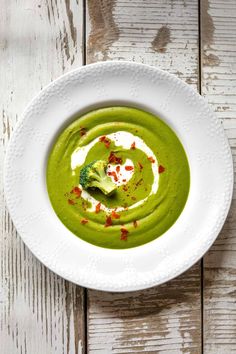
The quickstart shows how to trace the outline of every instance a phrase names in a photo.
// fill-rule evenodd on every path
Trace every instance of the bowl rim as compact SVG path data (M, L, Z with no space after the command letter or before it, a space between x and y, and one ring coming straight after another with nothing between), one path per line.
M200 99L205 107L216 120L219 120L214 113L209 108L209 107L202 97L192 88L174 75L155 67L146 64L136 63L128 61L109 61L103 62L95 63L80 67L66 73L60 76L55 80L47 85L46 87L29 102L20 118L16 124L12 135L8 144L7 150L4 163L4 173L3 177L4 183L4 191L7 207L11 216L13 213L10 200L8 185L8 173L9 161L11 154L9 147L11 144L16 131L18 130L32 106L37 100L42 97L42 94L56 84L62 82L66 78L70 76L81 72L90 70L90 68L105 68L111 66L130 66L138 68L142 70L142 68L148 68L170 78L173 84L177 83L184 86L192 94ZM195 255L194 260L193 257L191 263L178 269L174 275L171 273L156 284L155 281L151 284L145 284L141 286L124 289L111 289L105 285L99 287L84 281L80 281L79 285L92 289L107 291L120 292L142 290L162 284L178 276L188 269L200 259L209 249L217 237L222 228L230 208L233 194L234 175L233 172L233 161L231 153L230 156L230 161L231 179L228 185L229 190L227 202L224 210L224 214L216 232L210 243L206 247L202 248L200 252ZM69 274L65 274L63 270L48 264L47 259L43 258L29 246L21 232L20 235L23 240L30 249L33 254L47 267L64 278L74 283L78 284ZM124 252L124 250L120 249L113 251L117 252ZM229 145L227 138L225 137L225 143ZM13 217L13 221L17 229L17 222L15 222ZM144 245L139 246L141 249ZM187 151L185 150L187 155Z

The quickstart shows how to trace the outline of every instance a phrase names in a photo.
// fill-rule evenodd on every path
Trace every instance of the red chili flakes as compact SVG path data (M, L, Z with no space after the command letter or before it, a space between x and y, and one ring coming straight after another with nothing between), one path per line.
M137 228L138 226L138 224L136 220L133 221L134 228Z
M108 139L105 143L106 148L108 149L111 143L110 139L109 141Z
M125 166L125 170L127 171L131 171L135 168L132 166Z
M110 139L109 139L105 136L101 136L99 139L100 142L103 142L106 148L110 148L109 147L111 143Z
M122 158L116 156L114 152L111 152L108 158L108 162L111 163L118 164L122 164Z
M106 138L106 136L101 136L99 139L100 142L104 142Z
M129 231L127 229L123 228L121 228L121 233L120 240L127 241Z
M106 222L104 226L104 227L108 227L112 225L112 220L111 216L107 216L106 218Z
M119 173L120 171L120 166L118 166L120 165L116 166L116 172Z
M71 191L70 193L73 194L75 194L78 199L81 195L82 191L79 187L74 187Z
M126 182L126 179L121 180L124 182Z
M72 199L68 199L68 204L71 205L75 205L76 204Z
M80 129L80 136L84 136L86 133L86 128L82 127Z
M113 176L115 182L119 181L118 180L118 179L117 175L115 171L111 171L113 172L108 172L108 176Z
M155 159L151 156L149 158L148 156L148 160L152 163L155 163Z
M136 147L135 143L134 141L131 145L131 149L135 149Z
M99 213L101 209L101 203L100 202L96 205L95 209L95 213Z
M117 213L116 212L114 209L111 214L112 218L115 219L119 219L120 217L121 216Z
M83 225L87 224L88 222L88 220L84 218L85 219L81 219L80 223Z
M143 169L143 165L139 162L138 163L140 171Z
M158 169L159 174L163 173L165 170L165 169L161 164L160 166L159 164Z

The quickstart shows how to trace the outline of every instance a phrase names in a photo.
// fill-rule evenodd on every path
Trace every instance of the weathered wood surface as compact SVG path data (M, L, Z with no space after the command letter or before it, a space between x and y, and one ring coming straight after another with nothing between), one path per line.
M75 0L67 1L60 0L36 1L27 0L17 1L1 0L0 43L0 75L1 79L0 92L1 119L0 132L1 136L0 153L1 188L0 193L1 211L0 256L0 350L1 354L35 353L40 354L85 353L84 337L85 333L84 308L84 290L65 281L45 268L22 243L13 226L5 207L2 184L3 160L9 138L20 113L31 98L44 86L64 72L76 67L82 64L82 3Z
M201 28L202 50L202 93L213 107L219 119L221 119L230 142L232 150L234 162L236 162L236 2L233 0L226 1L216 0L202 0L201 5L201 14L202 24ZM218 353L236 353L236 198L235 192L231 210L226 223L219 237L207 255L204 260L204 352L213 354Z
M136 293L120 294L112 294L93 291L88 290L88 347L89 353L157 353L201 353L201 279L200 264L197 265L180 277L160 287ZM87 0L87 20L86 25L87 49L86 54L87 63L103 60L125 59L150 64L174 73L197 89L198 81L198 2L194 0L178 1L147 1L143 0L127 1L122 0L114 1L103 1Z

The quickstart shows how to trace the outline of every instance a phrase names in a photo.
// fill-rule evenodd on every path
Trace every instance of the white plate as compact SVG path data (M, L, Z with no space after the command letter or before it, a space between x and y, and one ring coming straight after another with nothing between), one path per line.
M9 144L5 164L5 192L8 208L17 230L28 247L46 266L66 279L86 287L111 291L127 291L147 288L168 281L183 272L200 259L213 243L222 227L228 212L232 196L233 182L233 170L231 152L221 124L205 102L193 89L174 76L150 66L128 62L108 62L95 64L80 68L61 77L49 85L30 103L16 127ZM105 249L91 245L72 234L58 219L51 206L46 189L45 172L48 154L53 140L60 130L71 121L74 114L80 114L101 106L115 105L122 104L138 107L158 115L172 127L182 141L189 159L191 174L191 184L189 197L183 212L176 222L165 234L153 241L142 246L125 250Z

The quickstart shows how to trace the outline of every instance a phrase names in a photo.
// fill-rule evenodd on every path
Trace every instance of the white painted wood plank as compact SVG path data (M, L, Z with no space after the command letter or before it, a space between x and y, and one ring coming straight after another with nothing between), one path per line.
M37 1L25 0L21 1L13 0L1 0L0 40L0 75L1 79L0 94L1 119L0 132L1 143L0 148L0 199L1 203L0 264L0 353L33 353L40 354L85 353L84 334L84 295L82 289L65 281L48 270L38 261L23 244L16 232L5 207L2 182L3 166L3 160L9 138L18 118L28 101L44 86L63 73L82 64L82 3L75 0L67 1L59 0Z
M202 94L206 96L216 113L219 119L221 119L230 142L233 154L234 166L236 161L236 49L236 4L234 0L225 1L219 0L201 0L202 44ZM236 352L236 241L236 229L235 225L236 217L236 195L234 192L234 197L229 216L225 225L219 237L204 259L204 352L208 354L223 353L232 353Z
M88 348L90 354L131 353L201 353L201 286L200 265L198 264L180 277L162 286L141 292L124 294L116 294L104 293L88 290ZM198 1L194 0L153 1L137 0L133 1L121 0L113 1L103 0L87 0L87 63L103 60L122 59L151 64L176 74L197 89L198 79Z

